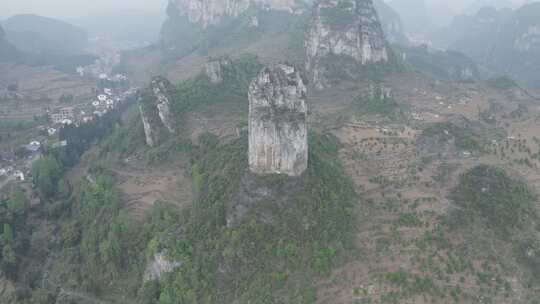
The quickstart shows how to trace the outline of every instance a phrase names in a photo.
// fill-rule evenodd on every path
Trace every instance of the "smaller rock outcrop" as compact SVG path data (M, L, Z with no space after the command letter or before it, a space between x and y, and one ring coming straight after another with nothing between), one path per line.
M223 82L223 68L232 64L230 59L224 58L223 59L211 60L205 65L205 71L206 75L210 78L211 83L217 84Z
M305 43L306 49L306 68L315 87L321 89L328 85L331 79L356 78L362 71L365 66L377 64L384 64L389 62L389 48L384 36L381 24L373 4L372 0L318 0L315 4L310 29Z
M173 271L177 268L182 266L182 262L176 262L169 260L166 256L166 252L160 252L155 254L153 258L148 264L145 270L143 278L144 282L155 280L159 280L163 274L169 273Z
M279 64L264 68L251 84L248 91L249 105L249 167L252 172L258 174L286 174L290 176L299 176L306 170L308 162L307 123L307 107L306 100L307 88L298 70L293 66L286 64Z
M158 142L160 137L161 129L165 128L166 132L171 133L175 133L174 122L171 112L171 97L174 91L173 85L164 77L159 76L152 79L150 87L139 93L139 108L144 128L147 146L154 147Z

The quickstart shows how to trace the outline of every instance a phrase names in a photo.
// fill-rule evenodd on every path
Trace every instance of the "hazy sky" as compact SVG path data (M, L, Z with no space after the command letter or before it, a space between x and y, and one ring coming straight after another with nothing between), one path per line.
M113 11L140 10L156 12L164 12L166 6L167 0L0 0L0 18L5 18L15 14L30 13L46 16L66 19L105 13Z
M85 16L105 13L113 11L140 10L156 12L164 12L166 6L167 0L0 0L0 18L5 18L15 14L28 13L32 13L45 16L69 19ZM477 0L425 0L429 6L438 6L442 8L449 9L454 12L458 12ZM519 3L527 0L510 0L510 2ZM399 0L403 2L408 0Z

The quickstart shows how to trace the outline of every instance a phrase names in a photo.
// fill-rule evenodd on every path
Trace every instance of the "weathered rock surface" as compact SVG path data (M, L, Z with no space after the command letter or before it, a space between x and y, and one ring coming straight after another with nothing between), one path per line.
M146 283L146 281L159 280L163 274L169 273L173 271L177 268L182 266L181 262L170 261L166 256L165 252L155 253L153 260L150 261L147 266L144 273L143 279Z
M297 8L296 0L169 0L169 9L174 10L187 17L190 22L201 25L203 28L207 28L208 26L217 25L227 18L236 18L249 9L253 7L259 7L264 9L281 10L292 12Z
M144 130L146 144L151 147L154 147L155 143L155 135L151 123L150 116L144 109L143 105L139 103L139 109Z
M139 109L144 128L147 145L152 147L158 144L160 129L165 128L168 133L175 133L174 122L171 112L171 96L174 89L171 83L165 78L159 76L152 79L150 87L144 91L140 93L139 100Z
M223 67L231 65L231 60L225 58L223 59L212 60L207 63L205 67L205 72L206 74L209 78L211 82L215 84L224 82L223 81Z
M320 0L315 3L310 29L305 43L306 49L306 68L316 88L321 89L328 85L329 78L339 78L345 75L334 75L338 73L346 73L348 77L353 77L364 66L374 64L385 63L389 62L389 49L383 33L382 27L375 9L372 0Z
M290 176L299 176L306 170L308 161L306 86L299 72L295 67L285 64L278 64L271 67L264 68L250 86L248 91L249 103L249 167L252 172L258 174L286 174Z

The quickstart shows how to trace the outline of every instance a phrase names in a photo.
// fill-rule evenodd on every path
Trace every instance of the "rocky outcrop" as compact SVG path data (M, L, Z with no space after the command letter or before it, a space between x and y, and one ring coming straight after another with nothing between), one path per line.
M139 109L145 135L145 140L147 145L151 147L154 147L156 139L156 135L154 134L154 130L151 124L150 115L146 110L145 112L143 105L139 103Z
M174 120L171 111L171 97L174 91L173 85L166 79L162 77L154 77L151 82L150 87L139 94L139 109L144 129L147 146L154 147L159 141L160 134L163 128L169 133L175 133Z
M217 84L223 82L223 68L231 65L232 63L230 59L224 58L222 59L212 60L208 62L207 63L205 67L205 71L206 75L210 78L211 83Z
M389 49L377 14L373 4L372 0L319 0L315 4L310 28L305 45L306 49L306 68L316 88L321 89L329 85L330 80L348 77L354 78L367 65L389 63Z
M249 105L249 167L252 172L258 174L286 174L290 176L299 176L306 170L308 162L306 85L299 72L295 67L285 64L278 64L273 66L264 68L251 84L248 91Z
M152 80L151 84L151 88L153 93L155 97L155 102L161 122L167 128L170 133L175 133L175 130L173 126L173 121L170 109L170 97L172 88L172 84L166 79L162 77L157 77Z
M185 15L191 23L199 24L204 28L214 25L217 25L227 18L236 18L252 7L257 7L269 10L280 10L293 12L297 7L296 0L169 0L169 16L173 10L174 14Z
M155 254L153 258L146 267L143 278L143 281L159 280L163 274L169 273L173 271L177 268L182 266L182 262L176 262L169 260L166 256L166 252L161 252Z

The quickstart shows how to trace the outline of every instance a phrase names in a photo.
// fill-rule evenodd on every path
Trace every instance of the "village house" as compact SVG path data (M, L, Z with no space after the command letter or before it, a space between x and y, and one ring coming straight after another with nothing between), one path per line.
M34 153L39 151L41 147L41 143L38 141L33 141L26 145L25 147L27 151Z
M54 113L50 115L50 118L53 124L65 124L67 120L68 121L72 121L74 117L74 108L72 107L64 107L66 108L61 108L58 113Z
M24 182L25 180L25 176L23 172L19 170L16 170L13 174L13 175L17 181L19 181Z

